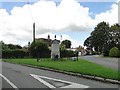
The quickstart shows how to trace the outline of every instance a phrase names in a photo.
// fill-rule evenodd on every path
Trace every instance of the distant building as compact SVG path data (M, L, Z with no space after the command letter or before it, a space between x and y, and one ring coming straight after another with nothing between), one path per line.
M36 40L42 41L48 44L49 47L51 47L52 41L52 39L50 39L50 35L48 35L47 39L45 38L37 38Z
M79 47L73 48L67 48L67 50L76 51L78 51L78 54L79 56L87 54L86 53L86 49L85 51L84 47L80 46Z
M86 53L86 49L85 51L84 47L80 46L76 48L79 53L79 56L87 54Z

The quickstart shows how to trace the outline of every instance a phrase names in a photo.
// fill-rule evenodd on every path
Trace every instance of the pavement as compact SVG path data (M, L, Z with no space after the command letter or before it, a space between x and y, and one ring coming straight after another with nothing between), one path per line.
M85 60L99 64L112 69L116 70L120 69L118 67L120 63L120 58L114 58L104 57L97 55L89 55L87 56L80 56L80 58L85 59Z
M120 87L116 84L107 83L83 78L78 77L65 74L56 72L49 71L35 68L28 67L20 65L13 64L5 62L2 62L2 73L0 75L0 80L2 77L2 88L13 88L17 87L20 90L24 88L24 89L28 89L32 88L33 90L37 89L46 88L48 90L54 90L56 88L61 88L61 89L62 90L62 88L71 88L70 90L74 90L76 88L79 90L86 90L90 88L91 88L91 90L94 88L100 89L101 90L101 88L105 90L107 90L107 87L110 90L118 90L118 87Z

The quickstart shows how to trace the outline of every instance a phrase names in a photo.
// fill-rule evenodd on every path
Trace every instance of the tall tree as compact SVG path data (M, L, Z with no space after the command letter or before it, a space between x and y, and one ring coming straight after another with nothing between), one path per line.
M95 50L96 51L101 53L104 46L104 43L107 41L108 37L107 37L109 33L109 24L105 22L102 22L98 24L94 29L94 31L92 31L91 36L91 43L93 46Z
M61 45L65 45L65 48L71 48L71 41L69 40L63 40L61 43Z
M120 25L119 24L115 24L111 26L110 29L108 42L110 47L113 48L111 47L116 47L120 49Z

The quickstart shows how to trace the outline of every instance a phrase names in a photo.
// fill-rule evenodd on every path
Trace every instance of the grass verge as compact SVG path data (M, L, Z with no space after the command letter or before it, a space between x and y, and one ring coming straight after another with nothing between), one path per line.
M38 63L36 59L3 59L3 61L13 63L20 64L24 64L36 66L41 67L45 67L59 70L71 72L84 74L88 75L92 75L101 77L106 78L117 80L120 80L120 72L113 70L109 68L107 68L103 66L87 61L82 59L80 59L77 61L66 60L64 59L55 61L50 59L43 59L45 60L41 59Z

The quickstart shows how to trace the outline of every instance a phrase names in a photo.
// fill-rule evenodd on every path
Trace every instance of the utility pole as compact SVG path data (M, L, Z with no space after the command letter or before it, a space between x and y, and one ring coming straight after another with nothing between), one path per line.
M35 23L33 23L33 42L35 45Z
M118 2L118 23L120 26L120 2Z

